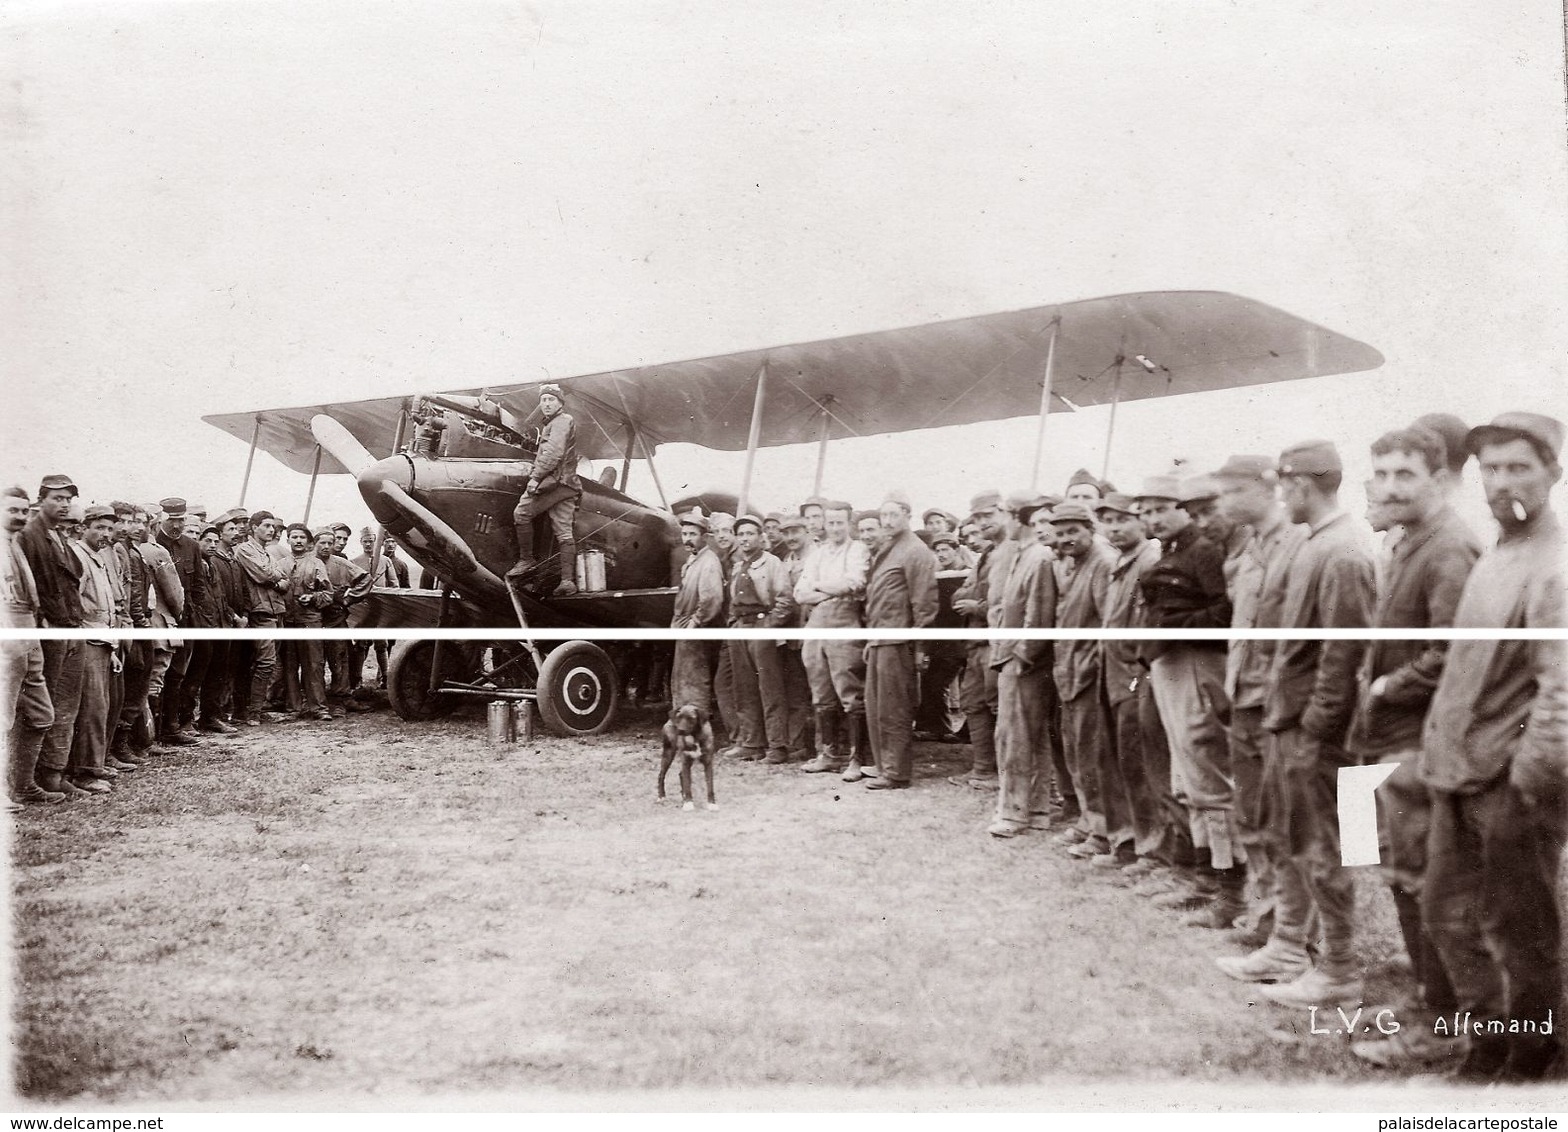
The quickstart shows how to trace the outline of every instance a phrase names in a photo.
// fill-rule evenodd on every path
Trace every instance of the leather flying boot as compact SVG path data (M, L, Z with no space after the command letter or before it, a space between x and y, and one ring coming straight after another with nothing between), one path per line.
M506 574L506 578L510 580L521 579L533 570L535 565L532 521L526 522L514 523L514 527L519 557Z

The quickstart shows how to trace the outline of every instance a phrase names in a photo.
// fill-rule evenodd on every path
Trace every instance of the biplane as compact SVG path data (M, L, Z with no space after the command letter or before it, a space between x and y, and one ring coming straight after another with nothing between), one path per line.
M313 480L321 473L354 475L365 502L383 528L438 582L437 588L375 591L362 624L522 630L523 642L403 641L395 649L388 681L394 707L406 718L428 718L450 710L463 694L535 699L546 727L561 734L592 734L608 727L617 703L616 659L587 640L538 645L525 637L530 627L668 627L673 609L672 562L680 544L674 508L691 501L667 499L655 464L658 446L676 441L747 454L740 489L721 508L746 509L757 449L792 444L816 445L814 494L819 493L830 443L837 439L1037 416L1031 477L1037 482L1050 412L1109 405L1111 432L1121 402L1370 370L1384 360L1373 347L1259 302L1220 291L1175 291L1126 294L561 379L584 461L610 461L601 475L587 474L575 529L578 562L555 562L547 521L535 538L545 570L587 583L572 597L550 597L550 580L527 591L504 578L517 550L510 517L537 451L537 382L209 416L202 419L249 443L246 486L257 448ZM624 491L633 459L645 462L660 505L641 502Z

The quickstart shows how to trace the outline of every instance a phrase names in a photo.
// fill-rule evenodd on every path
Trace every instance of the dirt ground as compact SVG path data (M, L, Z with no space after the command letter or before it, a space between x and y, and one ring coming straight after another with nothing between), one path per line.
M990 799L945 780L964 766L966 747L920 745L915 789L886 795L784 767L721 765L716 813L654 803L657 716L634 711L615 734L585 742L544 738L502 750L489 747L480 711L436 724L404 724L387 713L268 727L155 760L109 797L23 812L13 833L16 1089L29 1100L236 1106L259 1097L335 1096L381 1105L396 1097L603 1094L626 1089L998 1089L1052 1085L1198 1087L1197 1107L1216 1105L1213 1084L1387 1082L1355 1062L1343 1036L1312 1034L1307 1015L1276 1007L1218 973L1210 957L1232 949L1032 835L1001 843L985 835ZM1391 907L1372 870L1361 870L1370 1002L1391 1000L1399 989Z

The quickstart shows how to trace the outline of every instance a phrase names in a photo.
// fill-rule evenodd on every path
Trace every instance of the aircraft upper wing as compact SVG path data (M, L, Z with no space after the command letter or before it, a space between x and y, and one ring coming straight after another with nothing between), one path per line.
M719 450L746 449L758 373L766 362L767 386L759 439L762 447L821 440L825 416L828 438L883 434L1035 415L1039 410L1048 350L1055 330L1054 393L1069 408L1110 403L1115 388L1125 401L1368 370L1381 365L1383 356L1365 344L1243 296L1209 290L1127 294L563 379L568 409L577 421L580 454L599 460L623 455L627 420L635 421L648 446L681 441ZM292 469L309 473L315 460L310 417L331 414L377 456L389 455L402 397L203 417L212 424L262 449ZM438 392L485 392L521 418L536 413L538 382ZM344 470L324 453L321 471Z

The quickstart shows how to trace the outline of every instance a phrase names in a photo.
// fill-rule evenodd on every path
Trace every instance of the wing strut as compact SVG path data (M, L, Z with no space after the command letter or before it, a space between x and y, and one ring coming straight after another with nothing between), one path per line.
M764 408L766 400L767 364L765 359L757 371L756 380L757 384L748 438L742 485L737 507L737 517L746 513L749 505L750 490L756 453L759 443Z
M237 506L243 508L248 490L255 454L259 438L260 424L260 417L258 413L254 418L254 426L249 448L239 499Z
M1053 387L1055 351L1061 324L1061 316L1059 311L1053 318L1051 325L1051 334L1048 344L1044 378L1042 388L1037 434L1031 477L1031 490L1038 490L1046 427Z
M308 527L312 504L321 462L322 449L319 443L315 447L314 459L307 496L305 503L302 523Z
M821 494L831 423L831 418L826 403L821 408L821 424L819 436L817 458L812 495L817 498ZM824 401L830 403L833 397L828 394Z
M1123 374L1123 369L1126 359L1119 353L1116 359L1109 416L1102 467L1101 480L1108 480L1112 449Z

